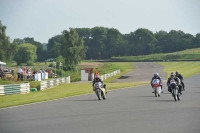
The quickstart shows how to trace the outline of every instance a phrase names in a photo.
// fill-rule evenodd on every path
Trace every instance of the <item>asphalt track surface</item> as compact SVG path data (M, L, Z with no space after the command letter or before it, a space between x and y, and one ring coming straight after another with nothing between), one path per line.
M154 74L154 73L158 73L160 77L161 77L164 82L166 79L167 74L164 72L163 71L164 67L160 65L153 62L136 62L132 65L134 65L135 69L132 71L125 74L118 79L114 80L114 82L134 82L149 81L149 83L152 78Z
M148 85L131 88L121 89L109 91L106 100L99 101L95 94L91 94L56 100L22 106L4 109L0 109L0 133L200 133L200 73L184 80L186 86L186 90L181 97L181 101L175 102L171 94L167 92L165 82L164 85L164 93L159 97L154 97L152 90Z

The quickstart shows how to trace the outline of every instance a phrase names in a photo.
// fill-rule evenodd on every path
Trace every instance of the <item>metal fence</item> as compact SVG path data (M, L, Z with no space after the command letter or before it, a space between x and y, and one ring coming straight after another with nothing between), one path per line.
M4 95L17 94L25 94L30 92L30 84L28 83L23 83L21 84L14 84L4 85L0 85L0 95Z
M62 78L51 79L53 80L41 81L40 84L40 90L42 90L52 88L62 83L70 83L70 76Z

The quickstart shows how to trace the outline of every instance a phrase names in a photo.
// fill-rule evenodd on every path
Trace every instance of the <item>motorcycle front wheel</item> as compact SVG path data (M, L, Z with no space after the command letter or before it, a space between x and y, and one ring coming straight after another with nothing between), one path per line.
M155 93L155 97L157 97L158 96L156 90Z
M155 87L154 89L155 97L158 97L158 93Z
M175 101L177 101L177 91L176 93L177 89L173 89L173 96Z
M102 92L102 97L105 101L106 97L105 94Z
M180 92L177 96L178 101L182 100L181 99L181 98L180 94L181 96Z
M96 91L95 91L97 96L100 101L101 99L101 94L100 89L96 89Z

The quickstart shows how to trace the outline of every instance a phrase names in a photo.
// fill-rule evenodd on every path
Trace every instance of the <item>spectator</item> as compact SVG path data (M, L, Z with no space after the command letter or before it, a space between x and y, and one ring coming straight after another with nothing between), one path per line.
M30 68L29 70L28 68L26 72L27 74L27 79L29 79L30 80L32 75L31 74Z
M2 77L3 73L3 71L0 65L0 77Z
M52 70L50 68L48 71L49 78L52 78L53 74L52 76Z
M23 70L23 79L26 79L27 78L27 74L26 67L24 67Z
M18 80L21 79L22 81L23 71L21 66L18 71Z
M14 76L14 70L11 70L12 75Z
M42 68L41 70L40 68L39 73L43 73Z

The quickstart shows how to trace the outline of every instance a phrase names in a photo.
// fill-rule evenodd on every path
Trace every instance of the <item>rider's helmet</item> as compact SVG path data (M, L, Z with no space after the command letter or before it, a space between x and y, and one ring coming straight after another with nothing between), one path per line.
M179 73L178 72L177 70L175 73L177 77Z
M95 78L100 78L99 72L96 72L95 74Z
M154 77L157 78L158 78L159 74L158 73L154 73Z
M175 78L175 74L173 72L170 74L170 78Z

